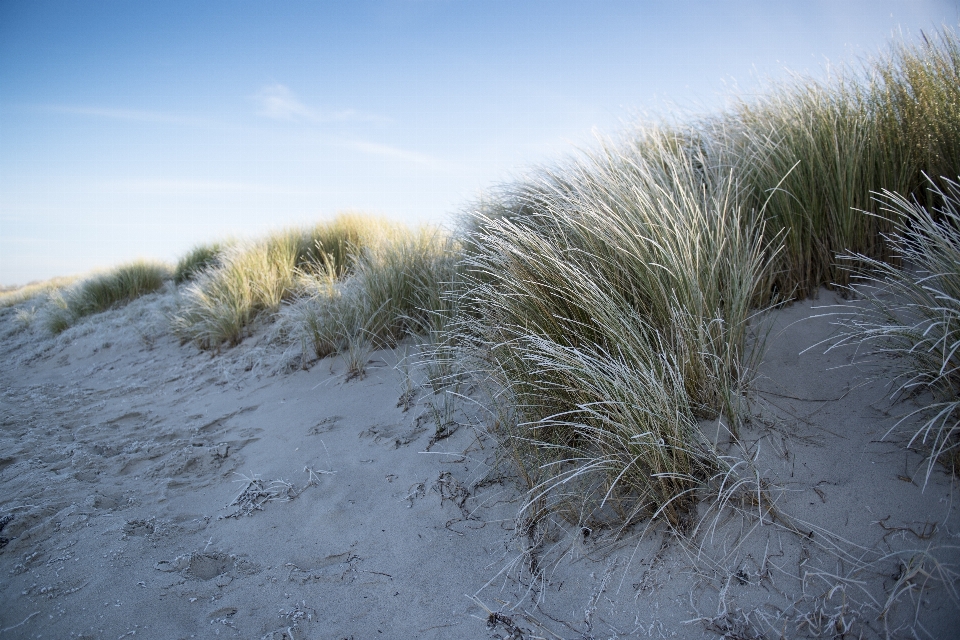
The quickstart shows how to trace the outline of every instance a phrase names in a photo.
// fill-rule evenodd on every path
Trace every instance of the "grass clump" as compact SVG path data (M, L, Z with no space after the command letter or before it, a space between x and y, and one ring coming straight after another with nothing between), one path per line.
M304 280L304 296L301 307L305 335L317 357L339 354L346 354L351 375L362 375L363 356L369 349L393 346L408 335L429 333L436 324L442 321L443 292L454 279L457 249L451 238L437 229L425 227L412 231L402 227L396 227L360 251L348 276L340 279L330 278L328 269Z
M897 146L898 152L905 155L910 169L907 187L899 192L911 195L928 208L943 205L944 201L939 199L949 187L948 180L940 176L955 176L960 166L960 59L960 42L953 31L944 28L929 38L924 34L922 45L915 48L897 46L883 64L877 65L877 73L882 80L882 91L878 97L882 128L886 139ZM929 180L938 188L933 190L927 189ZM885 184L886 189L895 190L892 184Z
M247 326L263 311L277 311L283 300L295 297L300 290L300 283L304 274L323 274L335 280L348 272L357 253L391 226L382 220L354 215L342 215L329 222L319 224L311 228L287 230L258 241L231 246L221 254L218 264L199 273L185 290L180 308L173 318L173 328L183 339L194 341L203 348L218 348L223 344L238 344L242 339Z
M650 129L628 144L607 145L598 153L505 190L498 200L472 216L465 260L466 286L458 337L508 402L507 444L532 490L531 515L544 507L625 523L656 513L680 525L696 488L716 469L720 459L697 437L697 418L725 416L732 428L739 417L741 391L751 374L746 330L777 248L766 245L759 213L743 210L735 177L709 160L703 141L692 131Z
M125 304L141 296L159 290L172 275L169 266L162 263L139 260L84 279L69 289L54 291L51 295L53 310L47 318L47 328L54 333L60 333L81 318Z
M455 281L458 246L450 237L438 229L423 227L413 231L402 230L374 245L366 247L359 256L355 266L356 286L362 291L376 328L376 338L385 346L393 346L406 336L427 333L445 321L444 293Z
M859 215L858 211L873 209L872 192L884 187L901 192L908 186L909 166L897 157L902 143L889 140L883 133L871 92L877 88L843 78L831 86L808 80L784 87L756 103L739 105L728 127L729 137L725 140L737 162L737 170L753 207L764 206L770 232L784 232L784 249L773 266L773 278L769 295L775 299L805 298L814 294L820 286L846 285L848 273L836 265L835 255L848 249L880 259L887 259L879 234L890 227L885 217Z
M956 36L947 30L919 47L899 45L888 54L824 82L802 79L777 87L764 99L736 104L729 112L687 124L641 128L623 140L509 186L467 218L463 289L456 301L462 311L446 344L458 344L503 404L499 414L507 448L531 488L528 516L560 509L579 521L590 517L626 523L652 513L680 525L696 491L722 462L693 427L698 419L721 417L735 434L757 352L749 348L749 322L754 311L770 303L814 295L821 286L842 288L850 283L850 263L838 266L838 255L856 256L859 268L895 270L904 256L900 213L873 201L873 194L884 189L920 198L917 177L951 163L960 144L960 61ZM923 303L935 311L944 305L931 299Z
M893 252L906 266L902 269L860 254L850 254L842 257L860 266L861 283L853 288L856 293L865 297L869 304L842 320L845 331L837 344L872 345L872 353L894 356L898 363L897 393L905 396L929 391L932 401L902 419L897 426L916 416L923 416L922 422L907 445L919 444L930 449L927 481L938 459L957 472L960 449L960 295L960 185L942 178L945 187L934 186L931 200L944 203L932 212L914 200L886 191L878 200L896 220L893 232L884 237Z
M821 82L804 77L778 87L756 102L741 101L727 114L701 122L701 128L724 145L744 188L747 207L765 208L768 234L786 230L784 250L775 263L771 297L783 300L813 296L820 286L848 286L850 272L837 264L836 255L850 251L883 261L895 259L880 238L892 229L892 222L871 196L883 190L910 195L922 202L929 196L923 176L952 175L960 164L960 44L953 32L945 28L919 46L897 45L886 55L864 62L859 69L843 68L832 80ZM878 215L864 216L859 212L868 211Z
M219 265L221 256L225 252L226 245L218 242L198 245L179 260L174 270L173 278L175 283L179 285L192 280L198 275L205 270Z
M202 348L215 348L226 342L232 344L239 343L246 327L260 311L278 307L284 291L292 288L295 277L294 255L289 244L277 242L272 245L262 244L246 248L239 246L226 253L219 267L200 273L187 287L180 307L172 319L173 330L184 339L196 341Z

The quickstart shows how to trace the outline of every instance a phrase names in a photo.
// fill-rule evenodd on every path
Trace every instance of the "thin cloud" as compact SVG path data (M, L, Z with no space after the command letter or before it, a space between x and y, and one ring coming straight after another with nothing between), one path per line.
M252 97L258 106L257 114L270 119L299 122L364 122L382 124L392 122L389 118L352 109L347 109L330 112L322 112L303 103L289 87L280 83L265 86Z
M289 88L281 84L264 86L253 98L259 104L258 115L277 120L297 120L301 119L312 120L319 120L319 114L302 103Z
M350 141L346 146L361 152L385 158L427 166L436 166L438 163L436 159L428 155L399 148L387 145L365 141Z
M116 108L88 107L65 105L42 105L40 109L51 112L127 121L161 123L200 125L205 123L200 119L168 114L162 112Z

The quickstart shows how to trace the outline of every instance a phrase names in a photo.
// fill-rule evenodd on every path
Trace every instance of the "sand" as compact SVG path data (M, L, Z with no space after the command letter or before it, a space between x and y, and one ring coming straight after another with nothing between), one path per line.
M339 358L304 363L300 347L277 342L275 327L261 326L244 343L214 356L174 338L165 327L176 294L168 291L89 318L55 338L26 320L31 303L0 311L0 638L433 638L824 637L955 637L959 634L957 481L937 466L927 480L922 451L908 449L909 424L882 437L918 400L890 401L891 363L857 364L850 350L805 349L829 337L834 328L816 307L841 302L830 293L776 312L752 405L753 417L736 446L720 433L725 451L740 460L725 489L723 508L701 506L700 525L683 540L661 526L639 526L623 532L554 520L518 535L515 517L525 489L502 461L481 399L459 402L449 436L437 441L436 410L444 402L422 386L422 375L405 364L416 347L369 353L366 377L348 380ZM703 423L703 430L717 439L717 424Z

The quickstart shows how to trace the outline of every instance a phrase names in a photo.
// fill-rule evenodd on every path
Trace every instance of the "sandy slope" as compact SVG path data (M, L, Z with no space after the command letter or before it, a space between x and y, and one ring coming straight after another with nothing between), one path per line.
M455 434L438 442L428 404L440 401L422 388L412 395L397 353L375 352L364 380L346 380L339 360L324 360L301 370L297 352L269 342L269 326L240 346L213 357L168 335L163 315L175 302L165 293L89 319L54 339L37 327L23 329L13 310L0 311L0 537L0 638L234 637L249 638L732 637L829 635L950 637L960 630L955 576L960 518L952 503L957 484L937 468L925 488L921 455L905 450L902 434L880 438L911 405L888 403L883 369L849 365L850 352L799 351L829 335L831 327L804 302L778 312L754 405L756 417L729 453L753 461L739 463L729 481L740 481L723 510L702 509L702 525L684 542L657 527L619 535L601 528L579 530L557 521L515 535L514 519L522 492L507 465L496 466L495 440L485 432L483 406L462 403Z

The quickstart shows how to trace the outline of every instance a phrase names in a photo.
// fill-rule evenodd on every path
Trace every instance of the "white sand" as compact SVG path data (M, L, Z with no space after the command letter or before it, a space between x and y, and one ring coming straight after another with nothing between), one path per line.
M753 637L758 630L770 637L840 636L848 628L865 637L958 637L960 617L955 596L960 520L952 499L958 483L937 467L925 489L923 456L904 448L908 429L880 438L913 403L889 403L888 374L879 366L847 366L852 352L800 351L830 335L828 319L810 319L812 302L778 311L755 401L756 418L741 436L754 466L741 465L743 486L717 518L703 507L704 526L685 543L657 527L616 536L607 529L583 533L556 522L533 553L523 553L530 540L513 532L521 491L508 466L495 467L495 440L485 432L483 407L462 405L455 435L429 446L436 429L426 404L440 401L422 388L407 412L397 404L407 385L395 352L372 353L366 379L347 381L336 358L298 369L295 354L267 342L268 329L215 357L179 342L166 331L163 313L174 303L165 293L83 321L55 339L36 326L20 331L14 308L0 312L0 523L0 638L207 638L490 638ZM776 503L776 516L758 519L759 504Z

